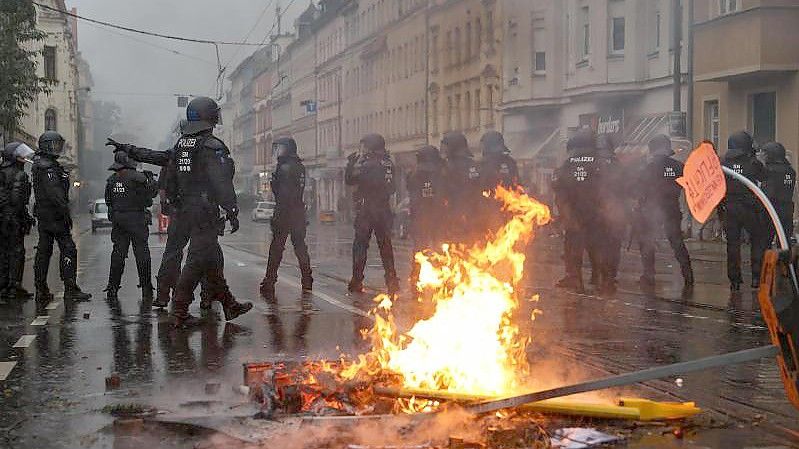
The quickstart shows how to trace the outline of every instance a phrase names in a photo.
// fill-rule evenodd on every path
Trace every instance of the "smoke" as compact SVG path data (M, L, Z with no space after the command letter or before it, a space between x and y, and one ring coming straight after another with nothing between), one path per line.
M90 66L94 84L91 94L94 100L113 101L121 107L121 119L115 132L137 135L137 145L156 147L168 134L176 119L183 114L183 109L178 108L175 94L216 96L217 60L214 46L206 44L186 43L150 37L107 28L78 20L78 49ZM128 27L174 35L213 40L241 41L270 2L263 0L237 0L229 1L207 0L138 0L134 2L118 0L67 0L67 8L76 7L79 15L110 22ZM260 47L220 46L220 56L227 76L234 70L237 64ZM283 2L274 2L265 13L247 41L261 42L275 21L274 4ZM290 30L295 17L307 6L307 2L294 2L283 17L282 25L283 31ZM98 147L103 142L94 142Z

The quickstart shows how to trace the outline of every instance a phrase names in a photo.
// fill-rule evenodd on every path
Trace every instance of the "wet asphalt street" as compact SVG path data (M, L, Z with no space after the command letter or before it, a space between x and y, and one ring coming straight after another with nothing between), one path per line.
M254 301L255 310L231 323L225 323L218 309L208 315L207 324L195 332L174 331L167 314L141 307L133 259L130 255L118 303L109 303L102 292L107 280L111 246L108 230L89 233L85 216L75 230L79 253L79 284L94 296L90 302L70 303L58 298L44 308L31 301L0 306L0 447L127 447L113 430L113 418L102 408L121 403L136 403L171 411L183 411L215 401L238 400L230 387L241 383L243 361L333 357L363 349L359 330L370 325L371 295L347 296L345 283L350 273L351 226L343 225L316 225L308 237L316 280L313 294L303 299L289 243L277 290L278 304L271 307L258 298L258 285L263 275L270 232L268 224L243 221L241 232L222 238L226 259L226 276L237 299ZM559 239L542 231L534 244L530 292L541 294L537 307L545 312L533 324L534 341L530 354L538 387L551 387L574 381L768 344L768 334L760 316L754 291L730 296L723 270L723 248L717 244L690 244L698 284L692 295L682 295L678 268L662 243L658 258L658 289L655 296L641 294L636 282L641 270L635 250L624 253L620 291L612 297L572 294L552 288L562 273ZM696 434L679 441L670 435L630 443L629 447L799 447L799 415L785 399L775 362L769 359L683 377L682 387L673 378L623 390L626 394L656 399L693 401L726 424L723 429L699 429ZM382 288L382 271L374 243L366 277L368 287ZM409 241L396 243L397 261L401 274L407 274L410 262ZM153 234L150 239L154 268L159 265L165 237ZM120 388L106 392L106 376L120 375ZM51 269L51 290L61 292L56 269ZM26 268L25 287L32 289L31 260ZM163 447L181 445L174 440L162 440ZM201 314L196 302L191 312ZM218 392L208 385L221 384ZM36 241L29 237L29 251Z

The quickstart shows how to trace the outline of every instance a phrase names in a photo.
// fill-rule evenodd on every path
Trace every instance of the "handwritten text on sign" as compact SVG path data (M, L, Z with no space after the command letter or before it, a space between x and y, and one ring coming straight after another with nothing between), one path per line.
M726 194L726 184L720 161L711 144L703 143L692 152L686 161L682 177L676 180L685 190L687 203L694 218L702 224L706 221Z

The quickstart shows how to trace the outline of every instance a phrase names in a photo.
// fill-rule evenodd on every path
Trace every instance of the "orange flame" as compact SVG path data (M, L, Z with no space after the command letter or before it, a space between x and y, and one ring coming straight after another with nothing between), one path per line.
M548 223L551 217L548 207L521 192L498 187L494 197L503 203L503 210L510 217L503 227L486 242L469 248L445 244L438 253L418 253L414 256L421 269L416 289L426 297L430 297L436 311L429 318L417 321L406 334L398 331L392 311L392 299L384 295L376 297L377 307L373 310L375 325L368 333L373 345L370 352L358 356L358 360L347 363L340 375L345 378L389 372L398 375L406 387L495 396L516 392L529 370L525 349L531 340L514 321L520 321L513 315L519 305L519 285L522 279L528 241L532 238L535 227Z

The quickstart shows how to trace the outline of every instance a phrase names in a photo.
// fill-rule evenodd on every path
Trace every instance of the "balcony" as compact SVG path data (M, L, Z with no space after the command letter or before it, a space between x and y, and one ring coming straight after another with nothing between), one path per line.
M799 46L788 44L799 42L799 8L795 6L761 6L719 17L694 25L694 68L696 81L729 81L763 73L773 73L799 70Z

